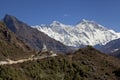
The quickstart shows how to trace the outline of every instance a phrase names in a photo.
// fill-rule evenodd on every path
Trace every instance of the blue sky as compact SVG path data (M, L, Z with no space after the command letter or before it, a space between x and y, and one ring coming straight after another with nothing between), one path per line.
M120 0L0 0L0 16L1 20L3 18L5 14L9 14L15 16L19 19L25 22L30 25L45 24L49 24L53 21L55 20L65 24L69 24L74 25L82 20L82 19L93 20L102 25L110 29L114 29L115 31L119 31L120 33Z

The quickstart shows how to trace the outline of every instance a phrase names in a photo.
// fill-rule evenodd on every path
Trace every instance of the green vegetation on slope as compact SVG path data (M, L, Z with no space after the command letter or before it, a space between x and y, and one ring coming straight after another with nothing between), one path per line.
M10 65L6 65L0 66L0 80L117 80L118 77L120 77L118 74L119 74L120 62L118 59L105 55L100 52L96 50L91 47L87 47L87 48L80 49L73 54L64 55L60 55L56 57L53 57L40 60L34 61L25 62L21 64Z

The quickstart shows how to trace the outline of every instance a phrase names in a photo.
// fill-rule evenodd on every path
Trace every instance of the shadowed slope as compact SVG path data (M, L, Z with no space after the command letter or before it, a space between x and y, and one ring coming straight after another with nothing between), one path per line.
M32 48L37 50L41 50L44 44L47 46L48 50L52 50L56 52L62 52L60 53L68 52L70 49L61 43L49 37L45 34L41 32L36 29L32 28L26 24L20 21L16 18L14 16L6 15L4 19L4 21L8 28L15 33L18 37L18 38L22 40L26 43Z
M16 35L12 32L5 26L3 22L0 22L0 60L4 60L8 58L14 59L23 58L24 58L31 55L32 54L32 50L29 48L31 47L29 47L24 43L16 37Z

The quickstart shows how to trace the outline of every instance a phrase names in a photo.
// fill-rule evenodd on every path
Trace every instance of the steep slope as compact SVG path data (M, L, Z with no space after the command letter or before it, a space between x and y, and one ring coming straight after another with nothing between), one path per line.
M33 61L27 62L21 64L11 65L0 66L0 79L9 80L119 80L120 74L119 76L120 66L120 60L117 59L110 56L108 56L96 50L90 46L89 46L86 48L80 49L73 54L64 55L60 55L56 57L47 58L42 60Z
M55 40L49 37L45 34L44 33L39 31L36 29L32 28L26 24L20 21L16 18L15 17L10 15L6 15L4 18L3 22L4 20L4 22L10 30L12 30L18 37L18 38L22 40L26 43L32 48L37 50L41 50L44 44L45 45L46 45L49 51L50 50L57 52L66 52L70 49L58 41Z
M112 41L110 41L110 42L103 46L102 47L100 50L106 53L120 58L120 38Z
M111 54L114 55L119 58L120 58L120 49Z
M38 26L40 25L35 26L31 26L35 28L36 28L41 31L45 33L49 36L65 44L66 45L71 46L78 47L82 45L90 45L94 46L100 44L98 45L103 45L110 41L115 39L120 38L120 33L116 33L115 31L107 29L93 21L83 20L83 21L74 26L68 25L63 24L57 21L53 21L53 23L49 25L44 25Z
M17 38L15 34L10 31L5 25L3 22L0 22L0 60L5 60L9 58L9 59L13 59L13 60L27 57L31 56L33 53L33 52L27 45Z

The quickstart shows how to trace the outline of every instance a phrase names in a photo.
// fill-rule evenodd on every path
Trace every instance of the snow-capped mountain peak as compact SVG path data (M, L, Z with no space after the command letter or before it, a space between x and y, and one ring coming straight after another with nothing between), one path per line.
M63 24L58 21L54 21L49 25L52 26L61 26Z
M84 19L81 20L84 22L88 22L88 20Z
M74 26L68 25L63 24L57 21L53 21L53 23L46 27L47 26L42 27L40 26L32 26L34 27L41 31L45 33L49 36L65 44L66 45L71 46L78 47L82 45L90 45L94 46L99 44L100 45L104 45L110 41L116 39L120 38L120 36L118 36L120 33L118 33L112 30L110 30L106 28L94 21L91 21L83 19L82 21Z
M84 18L81 22L76 25L76 27L84 28L88 28L95 29L108 30L106 28L94 21L90 21L85 19Z
M91 20L91 21L86 19L82 19L82 21L80 23L86 24L84 23L88 24L93 23L93 24L97 24L95 21Z

